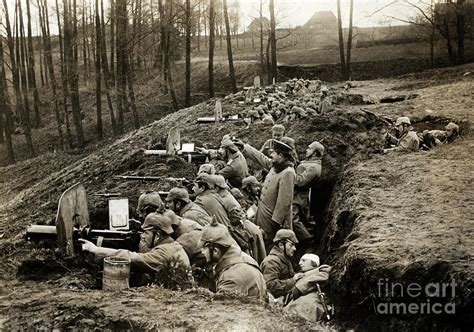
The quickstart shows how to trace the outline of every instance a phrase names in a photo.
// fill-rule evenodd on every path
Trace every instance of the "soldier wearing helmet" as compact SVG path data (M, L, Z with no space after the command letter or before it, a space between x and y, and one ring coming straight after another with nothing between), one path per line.
M242 192L243 196L242 203L244 209L246 210L250 208L250 207L254 205L256 210L261 191L261 185L257 179L253 176L248 176L243 180L242 187Z
M298 165L296 169L295 188L293 202L293 224L294 230L298 238L302 242L302 246L308 247L311 246L312 237L307 229L313 226L310 220L310 191L316 179L321 176L322 166L322 159L325 149L323 145L318 141L314 141L307 147L304 160Z
M291 259L294 255L296 249L295 245L298 241L294 232L288 229L280 229L276 234L273 240L274 244L275 244L268 255L261 264L261 269L266 282L266 285L269 292L276 298L290 294L297 281L304 275L300 273L295 274L292 266Z
M148 192L144 193L139 197L138 201L137 210L137 214L144 220L148 214L154 212L159 211L163 211L165 206L158 192L152 192Z
M236 292L243 295L259 298L263 300L267 299L265 281L255 260L243 252L237 246L233 245L233 241L226 227L214 221L202 230L200 243L202 248L202 253L206 259L207 264L211 265L215 265L215 281L217 293L228 292Z
M142 228L143 230L141 242L141 246L147 248L147 252L141 252L139 253L127 250L98 247L91 242L84 239L80 239L83 251L88 251L100 257L114 257L127 259L131 261L131 265L132 271L147 274L152 278L146 278L146 282L160 282L156 278L164 272L168 273L168 277L172 277L172 273L181 273L184 271L186 278L190 270L190 261L184 249L170 236L173 232L171 221L169 218L157 213L150 213L146 218ZM170 265L176 267L176 270L170 269ZM181 272L178 272L178 267Z
M197 177L194 183L193 190L196 197L194 203L201 207L203 209L212 217L220 223L226 226L230 224L230 220L221 198L216 192L215 187L215 180L213 175L206 174L202 174Z
M395 136L388 133L385 135L386 144L393 145L394 147L384 149L383 152L387 152L393 150L415 151L419 149L419 139L416 133L412 130L411 123L408 117L399 117L396 121L394 126L395 132Z
M207 225L210 221L210 217L208 213L202 208L198 205L193 202L189 199L189 195L186 189L182 188L175 187L170 190L166 199L166 207L175 212L179 216L183 218L194 220L202 226Z

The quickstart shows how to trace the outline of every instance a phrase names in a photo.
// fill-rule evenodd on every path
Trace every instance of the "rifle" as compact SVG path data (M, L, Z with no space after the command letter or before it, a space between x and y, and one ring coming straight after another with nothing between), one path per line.
M104 193L94 193L93 196L109 198L110 197L118 197L122 196L122 194L117 192L118 193L110 193L106 192Z
M201 164L205 163L209 161L208 156L209 155L198 153L200 152L191 151L187 152L187 151L178 150L177 152L176 150L176 156L182 157L185 161L189 162L193 162L197 164ZM168 154L166 150L145 150L144 153L146 155L155 155L159 157L172 157L172 155Z
M193 181L191 181L183 177L184 178L168 177L148 176L130 176L116 175L112 178L121 180L140 181L144 181L142 182L149 181L161 181L159 180L176 181L185 183L189 183Z
M319 284L316 284L318 291L318 296L320 300L323 307L324 312L326 320L329 321L331 318L328 306L327 306L325 294L322 292L320 287Z

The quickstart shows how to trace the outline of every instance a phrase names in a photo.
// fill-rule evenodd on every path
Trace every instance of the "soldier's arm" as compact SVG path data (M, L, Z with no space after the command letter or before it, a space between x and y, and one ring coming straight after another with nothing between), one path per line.
M304 187L311 183L316 177L320 175L316 167L306 167L302 174L296 174L295 182L295 186L302 187Z
M267 171L271 170L272 164L272 160L266 156L264 154L253 147L247 144L245 144L242 152L245 157L253 160L260 164L263 169Z
M279 297L284 295L291 291L295 285L296 281L292 278L281 280L279 278L279 270L276 264L271 261L267 261L262 264L262 270L263 276L265 280L268 291L275 297Z

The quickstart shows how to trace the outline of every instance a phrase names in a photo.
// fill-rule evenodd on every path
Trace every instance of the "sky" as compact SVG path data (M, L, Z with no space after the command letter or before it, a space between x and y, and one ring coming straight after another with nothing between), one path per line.
M413 8L402 4L400 0L353 0L354 6L353 20L355 26L362 27L403 24L401 22L390 18L390 16L405 19L416 14ZM304 24L316 11L331 11L337 16L337 0L275 0L281 27L293 27ZM245 20L249 23L252 18L258 15L259 0L235 0L238 1ZM341 10L343 21L343 26L347 27L349 23L349 0L341 0ZM267 9L269 0L264 0Z
M404 24L401 22L390 18L390 16L405 19L416 14L413 8L405 5L400 4L404 0L354 0L354 25L358 27L381 26ZM303 24L317 11L332 11L336 16L337 10L337 0L275 0L277 20L279 28L295 27ZM248 26L252 19L258 16L259 0L228 0L229 8L233 2L239 2L241 17L241 30ZM349 4L350 0L341 0L341 5L343 21L343 26L347 27L349 23ZM269 17L268 10L269 0L264 0L264 16ZM32 5L32 12L36 13L36 1L28 0L21 0L25 8L25 1L31 1ZM12 12L14 0L6 0L9 5L10 12ZM52 33L55 33L55 18L51 22ZM0 14L1 16L4 8L0 8ZM50 10L50 15L53 15L54 11ZM107 7L108 0L104 2ZM83 2L78 0L78 4ZM49 1L50 6L53 1ZM422 0L413 0L416 1L424 1Z

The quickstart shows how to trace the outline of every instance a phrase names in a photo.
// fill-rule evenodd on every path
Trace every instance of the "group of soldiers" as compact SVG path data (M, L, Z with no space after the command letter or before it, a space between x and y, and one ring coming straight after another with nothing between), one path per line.
M387 152L395 150L416 151L420 149L423 150L428 150L442 144L450 144L459 137L459 126L452 122L448 123L445 127L445 130L426 130L418 133L412 130L413 128L410 119L407 117L400 117L396 119L394 126L395 135L388 133L385 136L385 148L382 152Z
M312 321L320 320L327 308L321 299L319 284L327 281L331 267L321 264L318 256L310 252L312 237L309 201L310 188L321 174L321 162L325 149L321 143L314 141L306 149L304 160L298 161L294 139L285 136L285 127L276 124L272 129L272 136L259 150L229 134L223 137L218 150L199 148L199 152L210 155L211 163L200 165L191 192L181 186L170 189L164 203L158 192L147 192L140 196L137 209L143 221L141 239L138 252L99 247L86 240L82 240L82 250L92 252L98 257L111 256L130 259L133 271L140 274L142 283L160 282L159 277L163 270L173 271L173 267L180 267L176 271L202 271L213 282L206 286L216 292L232 292L280 304ZM296 246L308 249L299 262L300 271L296 274L293 266ZM248 159L260 167L258 174L249 174ZM188 277L202 286L196 273L191 272Z

